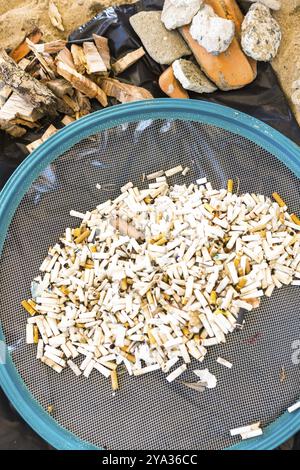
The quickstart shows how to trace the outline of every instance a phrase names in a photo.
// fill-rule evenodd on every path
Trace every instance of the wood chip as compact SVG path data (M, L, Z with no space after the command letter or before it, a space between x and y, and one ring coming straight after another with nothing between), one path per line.
M56 71L55 65L53 60L50 55L42 54L37 49L35 44L27 38L26 41L30 49L34 54L37 59L41 65L41 66L50 79L55 79L56 77L55 73Z
M115 79L110 78L106 78L102 80L101 87L105 94L115 98L122 103L124 103L141 100L153 99L152 95L149 91L144 88L136 86L123 83Z
M107 97L104 91L88 78L80 74L74 69L62 62L58 61L57 64L57 70L58 74L62 76L72 84L72 86L86 95L90 98L96 98L104 108L108 105Z
M70 124L76 120L72 117L67 115L65 115L63 119L61 121L65 126L69 124Z
M61 15L55 3L51 0L49 2L48 14L51 22L54 27L61 31L64 31L64 28Z
M108 70L107 69L102 58L97 49L94 43L90 42L84 42L83 45L83 51L85 56L87 67L86 65L87 73L90 74L101 72L105 72Z
M53 54L58 53L66 47L67 41L60 39L59 40L55 40L47 43L36 44L36 51L42 54L44 53ZM33 42L31 38L29 38L29 39Z
M32 43L36 44L41 40L42 36L42 32L37 28L35 28L24 40L24 41L11 51L10 56L15 62L19 63L30 51L30 49L26 41L27 37Z
M142 46L140 48L134 51L127 54L123 57L117 60L112 66L112 68L116 75L117 75L123 72L134 64L141 58L145 55L145 52Z
M86 72L86 65L87 67L86 58L82 47L76 44L72 44L71 47L71 52L75 68L75 69L78 73L83 74Z
M110 52L108 43L108 39L102 36L96 35L98 34L93 34L93 38L96 46L99 53L102 58L107 70L110 70L111 67L110 62Z
M50 125L43 134L40 139L37 140L26 146L27 150L31 153L51 136L55 134L57 131L57 130L54 125Z
M66 95L73 96L74 94L74 90L70 82L62 78L57 78L47 82L46 85L56 96L62 98Z
M75 66L72 54L68 48L66 47L60 51L57 55L55 59L55 62L62 62L72 68L75 68Z

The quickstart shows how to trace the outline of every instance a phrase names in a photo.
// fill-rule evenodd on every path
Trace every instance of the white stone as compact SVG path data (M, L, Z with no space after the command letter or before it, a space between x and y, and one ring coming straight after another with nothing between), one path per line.
M164 6L162 12L161 19L167 29L171 30L189 24L193 18L199 10L203 0L189 0L188 4L177 6L170 0L165 0Z
M210 53L217 55L227 50L233 39L235 31L235 26L233 21L231 20L224 19L216 15L213 9L208 5L203 5L198 13L194 17L190 28L190 32L193 38Z
M241 31L241 43L243 51L249 56L258 61L271 61L276 56L281 40L281 32L279 24L276 21L271 15L269 8L260 3L256 3L251 6L243 21Z
M246 0L246 1L254 3L258 2L259 3L263 4L267 7L273 10L279 10L281 7L281 0Z
M197 65L190 61L181 59L175 61L172 65L173 70L174 74L177 79L185 89L199 93L210 93L216 90L216 86L209 81L209 80Z

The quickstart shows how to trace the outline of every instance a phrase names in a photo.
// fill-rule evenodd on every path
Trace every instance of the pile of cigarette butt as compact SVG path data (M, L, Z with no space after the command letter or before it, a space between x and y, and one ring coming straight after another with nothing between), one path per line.
M174 381L185 372L192 359L200 362L204 361L208 347L226 342L226 335L245 323L241 317L258 307L263 296L270 297L274 289L290 284L300 286L300 222L296 215L287 213L286 204L276 192L272 199L263 195L247 193L239 196L233 192L233 181L229 180L226 189L213 189L205 177L190 185L169 184L168 179L179 173L186 175L188 170L180 165L167 171L159 171L146 177L149 181L148 189L139 189L130 182L122 187L119 197L99 204L94 210L83 213L71 210L70 214L81 221L77 228L68 227L57 243L49 249L47 256L40 266L40 273L32 283L32 298L23 301L22 305L30 315L27 320L26 339L28 344L37 344L37 358L60 374L68 366L77 375L89 377L91 373L99 373L110 379L114 391L118 389L118 370L121 365L127 369L129 375L138 376L158 370L165 372L168 383ZM229 361L218 357L218 363L229 368L233 367Z

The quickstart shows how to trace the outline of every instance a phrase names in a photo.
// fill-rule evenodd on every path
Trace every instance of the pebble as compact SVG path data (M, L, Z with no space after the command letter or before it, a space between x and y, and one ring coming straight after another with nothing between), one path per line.
M195 15L199 10L203 0L189 0L188 4L181 5L177 6L170 0L165 0L163 9L161 19L165 26L168 30L172 30L182 26L190 23Z

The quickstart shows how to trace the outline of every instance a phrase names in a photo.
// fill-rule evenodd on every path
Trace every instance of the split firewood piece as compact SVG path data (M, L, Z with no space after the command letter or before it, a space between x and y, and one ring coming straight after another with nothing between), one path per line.
M66 127L69 123L70 124L75 121L75 118L71 117L72 116L65 115L63 119L61 121Z
M23 42L14 49L12 51L9 56L18 63L30 52L30 49L25 39L29 39L32 43L36 44L37 43L41 40L43 34L42 33L38 28L35 28L24 40Z
M123 72L134 64L141 58L145 55L145 51L142 46L140 48L134 51L127 54L122 58L116 61L112 66L113 70L115 73L117 75Z
M115 79L109 78L105 78L102 82L101 87L105 94L115 98L122 103L141 100L153 99L152 95L149 91L144 88L136 86L123 83Z
M75 92L76 100L78 104L79 108L79 110L76 114L76 119L88 114L91 112L91 104L89 98L81 93L79 90L76 90Z
M0 112L0 119L9 121L18 117L25 120L33 122L37 121L41 117L43 113L42 113L32 105L25 101L23 97L14 92L8 99L1 109Z
M1 80L0 81L0 110L11 94L12 92L11 88L5 84L6 83Z
M49 7L48 12L50 20L53 26L60 30L60 31L64 31L64 28L61 15L55 3L51 0L49 2Z
M73 113L76 113L80 111L80 109L79 105L77 101L71 97L67 95L66 95L62 97L62 99L66 105L70 107L73 111Z
M50 79L54 79L56 78L55 71L56 71L54 62L52 58L49 54L43 53L45 54L42 54L37 50L36 45L27 38L26 41L30 49L34 54L37 59L41 65L41 66Z
M75 68L77 72L81 74L85 74L87 65L86 60L86 58L82 47L78 45L72 43L71 48L71 52Z
M41 137L41 138L33 142L26 146L26 147L30 153L38 147L50 137L56 133L58 129L56 129L54 125L51 124L44 133Z
M85 56L87 67L86 65L87 73L90 74L101 72L106 72L107 70L103 60L96 47L93 42L84 42L83 45L83 51Z
M63 78L56 78L56 79L48 81L46 84L47 86L57 97L62 98L66 95L73 96L74 92L74 90L70 83L71 82L69 82Z
M189 98L188 92L184 89L176 78L175 78L172 66L169 66L163 73L159 78L159 85L162 91L167 95L172 98L180 98L185 99Z
M97 49L101 57L102 58L107 70L111 70L110 57L110 52L108 44L108 39L102 36L97 35L93 33L93 38Z
M46 43L36 44L36 51L42 54L46 53L50 54L54 54L59 52L65 48L67 43L67 41L60 39L58 40L53 41Z
M27 127L31 129L36 129L41 127L40 123L36 122L33 122L20 118L17 117L11 121L14 124L19 125Z
M107 97L104 91L97 85L89 79L78 73L76 70L60 61L57 61L57 70L58 74L62 76L72 84L72 86L90 98L96 98L104 108L108 105Z
M72 68L76 68L74 62L73 57L70 51L66 46L65 48L60 51L57 55L55 59L55 63L59 61L67 65Z
M37 107L42 113L47 112L54 115L56 111L55 106L56 102L54 94L43 84L24 71L9 57L5 51L0 51L0 78L18 94L24 98L24 100L36 108Z
M27 131L23 128L17 125L10 121L0 119L0 130L2 130L6 132L8 134L15 138L19 138L23 136Z
M67 116L72 116L74 115L74 111L72 107L62 98L57 97L56 99L57 101L57 111L62 114L69 115ZM69 95L64 95L67 96Z

